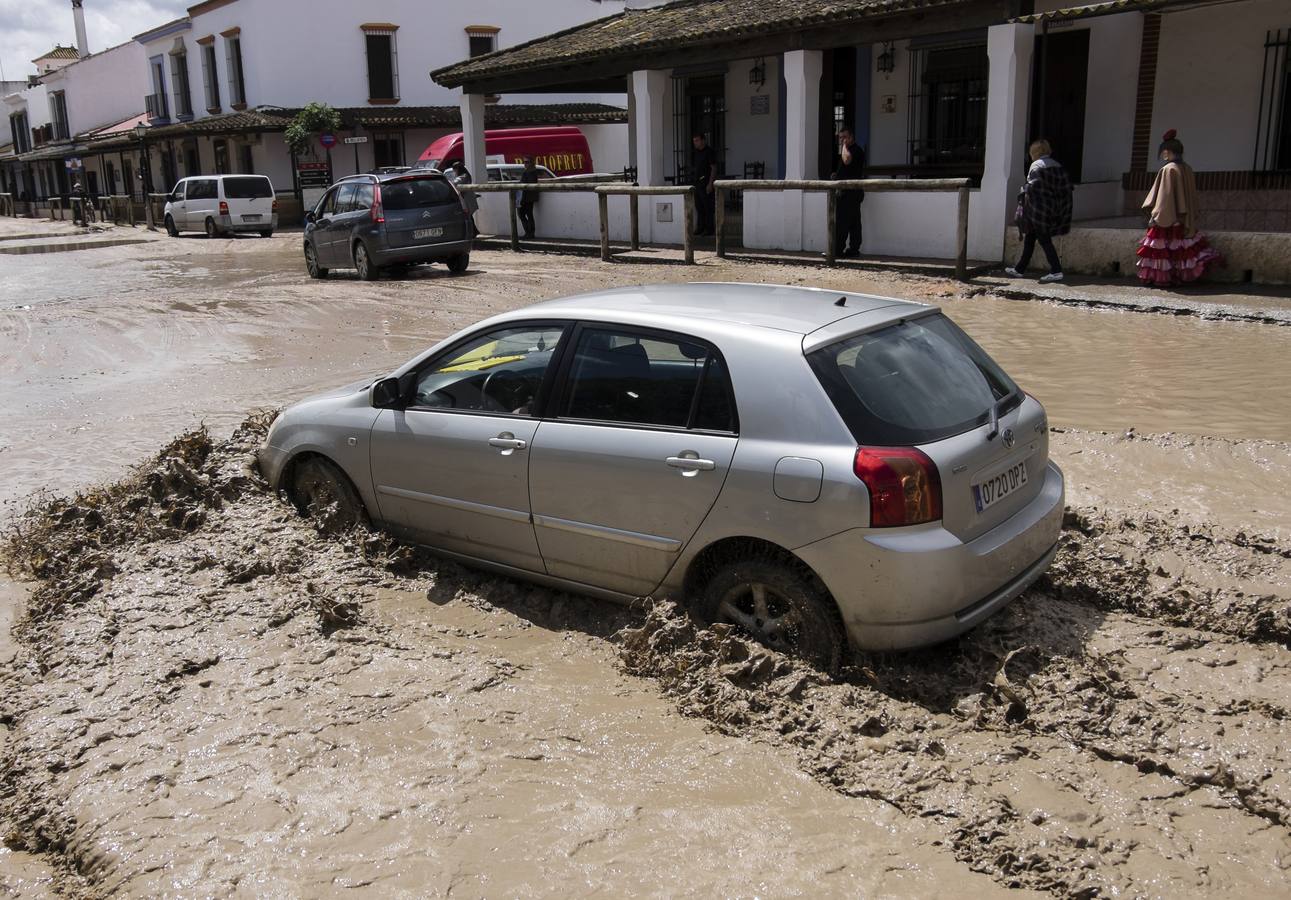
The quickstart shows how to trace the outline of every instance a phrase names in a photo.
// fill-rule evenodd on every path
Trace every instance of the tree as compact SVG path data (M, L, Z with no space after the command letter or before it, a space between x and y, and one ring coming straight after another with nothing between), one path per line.
M284 138L289 148L297 157L311 155L315 138L320 134L337 131L341 126L341 117L339 112L325 103L311 102L297 113L284 132Z

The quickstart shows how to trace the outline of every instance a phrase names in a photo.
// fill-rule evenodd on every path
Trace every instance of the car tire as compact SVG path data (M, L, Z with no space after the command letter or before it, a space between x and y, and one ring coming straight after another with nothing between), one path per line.
M220 235L219 229L215 221L212 217L207 217L205 224L205 233L209 239L213 239L219 237Z
M460 253L448 258L447 262L447 266L451 274L461 274L466 272L469 266L470 257L469 253Z
M333 534L342 533L368 524L369 519L361 499L349 479L336 465L321 457L311 457L293 467L290 494L293 503L302 516L313 519L321 530Z
M173 238L179 236L179 232L175 224L172 216L168 215L165 218L165 229L168 235Z
M261 230L259 233L262 238L271 238L274 233L272 229L267 229L265 230Z
M307 270L311 278L318 279L323 279L328 276L329 270L319 265L317 255L314 246L306 242L304 251Z
M847 645L841 618L826 588L805 566L791 564L771 556L751 556L719 565L703 589L694 606L695 611L705 622L726 622L734 625L751 639L772 649L794 656L827 673L835 673L841 667Z
M353 256L356 270L360 278L365 281L376 281L380 274L380 268L372 261L365 244L359 240L354 247Z

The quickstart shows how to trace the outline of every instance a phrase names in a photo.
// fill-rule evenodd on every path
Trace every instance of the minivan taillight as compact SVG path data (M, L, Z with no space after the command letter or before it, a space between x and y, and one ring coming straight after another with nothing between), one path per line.
M930 458L917 448L859 447L854 458L854 473L866 486L870 494L870 527L891 527L921 524L942 518L942 493L939 472Z
M279 211L279 205L276 196L272 201L271 207L271 211L275 213Z
M372 224L380 224L385 222L381 189L380 184L374 186L373 202L370 208L370 220Z
M228 202L224 201L220 201L219 206L219 214L222 216L228 216L230 213Z

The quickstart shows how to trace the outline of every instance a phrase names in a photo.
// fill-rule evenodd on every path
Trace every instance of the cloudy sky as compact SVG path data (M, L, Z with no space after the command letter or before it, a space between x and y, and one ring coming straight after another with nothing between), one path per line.
M0 0L0 65L7 80L19 80L36 71L30 61L58 43L65 45L75 44L75 32L70 0ZM84 0L90 52L97 52L130 39L133 35L182 15L197 0Z

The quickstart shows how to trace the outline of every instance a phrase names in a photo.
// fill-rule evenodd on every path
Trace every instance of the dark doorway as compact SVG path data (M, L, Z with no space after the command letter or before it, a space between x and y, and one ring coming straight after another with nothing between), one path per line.
M391 167L404 165L403 143L403 134L398 132L375 132L371 137L375 167Z
M183 152L185 163L185 174L189 176L201 175L200 165L199 152L195 141L189 141L184 144Z
M122 159L122 166L123 193L133 198L137 196L137 186L134 177L130 161Z
M837 163L838 147L837 133L843 126L857 127L851 120L856 109L857 89L856 50L853 46L830 49L823 55L820 100L820 107L818 177L826 177L833 171Z
M215 174L229 174L229 158L227 141L222 140L217 140L213 142L215 166Z
M716 153L719 175L725 174L725 75L720 74L674 79L674 87L685 85L674 94L674 164L678 183L689 183L692 148L692 136L697 133L704 135L707 143ZM675 113L684 111L685 121Z
M1089 30L1079 30L1058 34L1049 34L1037 38L1032 92L1031 127L1032 138L1046 138L1051 144L1054 158L1063 164L1073 181L1081 182L1083 154L1089 47Z

